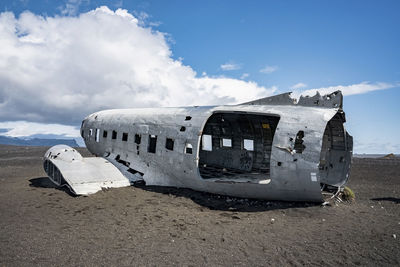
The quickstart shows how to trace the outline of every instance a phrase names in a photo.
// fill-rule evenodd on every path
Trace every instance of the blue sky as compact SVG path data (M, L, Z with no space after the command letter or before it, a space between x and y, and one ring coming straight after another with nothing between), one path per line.
M344 107L347 117L346 127L355 138L355 153L400 153L400 141L398 140L400 109L398 102L400 96L400 1L394 1L134 1L1 1L0 12L12 12L17 20L22 12L29 10L34 16L51 17L76 17L83 13L89 12L101 6L106 6L113 11L119 8L126 9L128 13L139 19L138 26L162 33L170 58L194 71L196 77L208 77L207 83L222 83L221 77L248 82L254 82L258 87L274 93L341 86L347 87L368 84L373 88L368 92L362 88L355 93L345 94ZM25 120L31 122L46 123L49 118L41 111ZM61 115L55 120L47 123L75 125L75 120L70 121ZM0 117L0 128L11 121L22 121L21 117ZM164 102L160 100L152 105L175 105L174 100ZM221 94L216 94L215 99L221 99ZM19 111L34 113L28 109ZM258 89L254 89L254 95L258 94ZM238 95L235 100L242 99Z

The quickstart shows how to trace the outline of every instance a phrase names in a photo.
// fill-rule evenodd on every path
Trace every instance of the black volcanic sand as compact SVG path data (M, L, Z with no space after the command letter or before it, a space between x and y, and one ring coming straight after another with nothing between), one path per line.
M47 148L29 147L0 146L0 266L63 265L161 266L168 265L190 266L207 265L242 266L279 265L374 265L400 265L400 161L383 160L354 159L349 185L356 194L356 201L351 204L342 204L325 207L310 203L272 202L230 198L192 191L157 187L131 187L101 191L89 197L74 197L64 190L55 188L47 178L42 167L42 158ZM79 149L85 155L90 155L85 149Z

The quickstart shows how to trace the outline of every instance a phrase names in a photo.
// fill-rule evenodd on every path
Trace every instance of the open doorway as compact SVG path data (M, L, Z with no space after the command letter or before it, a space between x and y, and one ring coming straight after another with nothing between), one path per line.
M199 154L199 168L200 174L203 179L211 179L215 178L219 180L239 182L253 182L258 183L262 180L270 179L270 162L272 145L275 132L280 118L276 115L261 115L242 113L215 113L208 119L203 130Z

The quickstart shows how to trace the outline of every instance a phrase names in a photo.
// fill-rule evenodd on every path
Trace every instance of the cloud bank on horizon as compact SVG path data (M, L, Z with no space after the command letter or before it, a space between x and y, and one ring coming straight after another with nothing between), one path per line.
M47 124L31 122L21 121L11 121L9 122L0 122L0 130L5 133L1 134L3 135L13 137L25 137L37 135L41 134L42 135L57 135L62 137L73 138L80 136L80 130L73 126L58 124Z
M276 91L276 87L266 88L255 83L232 78L203 76L199 77L193 69L174 59L165 35L144 26L133 15L122 9L112 10L104 6L75 17L60 16L44 17L27 12L23 13L17 18L8 11L0 14L0 95L0 121L22 120L40 122L52 122L68 124L74 124L90 113L101 109L139 107L200 105L213 104L228 104L245 101L271 94Z
M171 50L165 34L146 26L137 18L123 9L112 10L104 6L78 16L64 16L44 17L28 12L22 13L17 19L12 12L4 12L0 14L0 121L21 121L77 125L86 115L102 109L121 108L224 104L235 104L271 95L279 90L276 86L264 87L255 82L225 77L199 76L190 66L184 65L182 61L173 59ZM303 94L326 93L341 89L345 95L357 94L399 86L399 84L362 82L358 84L343 86L335 86L304 91L305 83L299 83L293 86L295 95ZM229 62L221 65L221 69L228 70L240 69L240 65ZM267 66L259 71L268 74L278 70L277 66Z

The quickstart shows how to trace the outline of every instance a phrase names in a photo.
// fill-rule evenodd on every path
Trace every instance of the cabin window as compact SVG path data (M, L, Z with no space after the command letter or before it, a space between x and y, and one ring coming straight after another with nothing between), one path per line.
M141 135L137 134L135 134L135 142L136 144L140 144L141 142Z
M84 135L84 130L82 128L81 133L81 137L84 138L85 138Z
M148 148L148 152L151 153L156 153L156 149L157 137L156 135L149 135Z
M192 154L193 152L193 148L191 144L187 143L185 146L185 153L188 154Z
M243 142L243 148L246 150L250 151L254 151L254 141L250 139L244 139Z
M225 147L232 147L232 139L223 138L222 141L222 146Z
M122 136L122 141L127 141L128 139L128 133L123 133Z
M192 117L190 116L186 116L185 121L187 121L191 120Z
M89 129L89 136L92 136L93 134L93 129Z
M107 138L107 135L108 133L105 129L103 132L103 138Z
M205 133L202 137L202 150L207 151L212 151L212 136L210 135L205 135Z
M170 150L172 151L174 147L174 140L170 138L166 138L166 146L165 144L166 149Z
M95 134L95 141L98 142L100 141L100 129L96 129Z
M112 139L116 139L117 137L117 133L118 132L114 131L112 133Z

